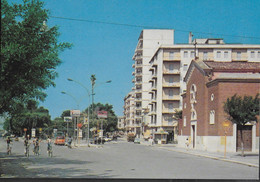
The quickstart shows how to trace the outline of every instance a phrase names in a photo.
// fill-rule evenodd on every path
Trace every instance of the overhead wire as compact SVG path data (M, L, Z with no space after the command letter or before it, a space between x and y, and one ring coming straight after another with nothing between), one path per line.
M190 32L200 34L207 34L221 36L225 36L241 38L252 39L260 39L260 37L256 37L246 36L239 35L221 34L205 32L202 32L186 30L177 29L171 28L159 27L153 26L139 25L129 24L119 23L111 22L101 21L85 19L71 18L62 17L54 16L49 16L52 18L68 20L73 21L77 21L93 23L106 24L120 26L124 26L140 28L149 29L174 29L174 31L185 32Z

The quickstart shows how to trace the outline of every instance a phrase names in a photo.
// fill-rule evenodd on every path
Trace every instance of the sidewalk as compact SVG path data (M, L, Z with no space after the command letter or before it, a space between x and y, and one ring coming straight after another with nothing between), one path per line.
M259 168L259 153L253 152L245 152L245 157L243 157L241 156L241 152L230 153L226 153L226 157L224 157L224 153L212 152L199 150L193 149L189 149L177 147L177 144L156 144L152 145L148 142L144 141L145 142L141 142L141 144L150 146L157 147L171 151L172 151L189 154L192 155L209 158L217 160L221 160L223 161L236 163L253 167L255 167Z

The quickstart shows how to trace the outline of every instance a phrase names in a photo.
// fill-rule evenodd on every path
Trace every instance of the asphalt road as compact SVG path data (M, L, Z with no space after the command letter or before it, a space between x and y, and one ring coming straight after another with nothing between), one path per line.
M152 146L148 146L131 143L124 141L112 142L104 144L102 148L88 147L81 147L70 149L64 146L53 146L54 158L47 157L47 143L41 143L40 148L40 156L32 156L32 146L30 149L31 155L28 159L24 155L24 150L22 141L14 142L13 148L11 156L6 156L6 145L2 139L0 139L0 167L1 176L7 178L19 177L20 178L86 178L123 178L154 179L241 179L259 179L259 168L251 167L234 163L225 162L217 160L180 153Z

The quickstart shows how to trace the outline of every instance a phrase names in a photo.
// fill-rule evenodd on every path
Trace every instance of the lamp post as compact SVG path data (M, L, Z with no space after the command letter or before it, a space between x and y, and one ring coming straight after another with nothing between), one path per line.
M90 77L92 88L92 116L93 118L92 119L94 120L94 113L93 115L94 111L94 95L95 95L94 91L96 78L95 75L91 75L91 79ZM113 81L109 80L108 81L101 83L98 84L98 85L107 83L111 83ZM103 133L103 129L102 127L102 131ZM102 140L101 138L101 142L102 144Z
M77 109L79 109L79 103L76 98L72 95L64 91L63 91L60 93L65 94L73 98L73 99L76 103L77 105ZM77 116L76 118L76 122L74 122L74 128L73 135L73 139L75 139L75 130L76 126L75 126L77 122ZM78 128L77 130L77 136L78 134Z
M95 96L94 91L96 78L95 75L91 75L91 83L92 87L91 92L92 90L91 94L90 93L88 89L88 88L78 81L74 80L70 78L66 79L69 81L72 81L82 86L87 92L89 102L90 104L90 95L93 95L92 96L92 120L94 120L93 114L94 110L94 94ZM89 146L89 135L90 127L89 129L90 117L90 105L88 108L88 136L87 134L88 138L88 148ZM104 83L111 83L111 80L109 80Z
M81 83L77 81L70 78L66 79L69 81L72 81L80 85L85 89L86 89L88 96L89 104L90 102L90 93L87 87L86 87ZM90 108L89 106L88 108L88 132L87 136L88 146L89 148L89 126L90 118L89 120L90 110L89 112Z

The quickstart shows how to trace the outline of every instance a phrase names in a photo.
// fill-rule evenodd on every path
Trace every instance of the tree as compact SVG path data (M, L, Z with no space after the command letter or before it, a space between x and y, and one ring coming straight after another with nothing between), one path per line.
M22 106L21 104L20 107L20 111L15 114L11 115L5 122L4 129L7 130L11 131L15 134L21 136L24 131L23 130L25 127L30 134L31 129L34 128L43 128L49 125L51 121L49 113L49 111L43 107L38 107L38 103L37 102L33 100L29 100L27 104L27 105Z
M89 107L85 109L84 113L88 113L88 109L90 109L90 128L99 126L97 127L101 128L101 121L103 121L103 129L105 133L108 132L112 132L116 130L117 128L117 117L114 112L113 110L113 106L109 104L105 104L97 103L98 104L94 104ZM98 119L97 115L97 111L107 111L108 113L108 118L106 119ZM94 111L94 112L91 111L95 110ZM92 119L93 118L95 119Z
M178 122L181 118L182 120L182 110L179 110L175 109L175 111L173 115L173 119L177 120Z
M1 0L1 50L0 81L0 114L7 113L12 114L17 112L17 108L22 103L28 102L30 100L38 100L43 101L47 95L43 90L51 86L55 86L54 80L57 75L55 69L61 62L58 56L64 49L72 47L70 43L58 43L58 39L59 34L56 26L48 28L46 22L49 17L49 11L43 8L44 3L39 0L24 0L22 4L15 4L9 5L6 0Z
M238 126L242 126L241 129L246 123L254 121L258 122L257 117L259 115L260 111L259 102L260 104L259 94L256 95L254 99L252 96L245 96L242 98L241 96L237 96L236 94L229 98L228 98L226 102L224 104L224 110L228 115L228 119L233 123L237 124ZM241 140L242 156L244 156L244 147L243 134L242 129L240 130Z

